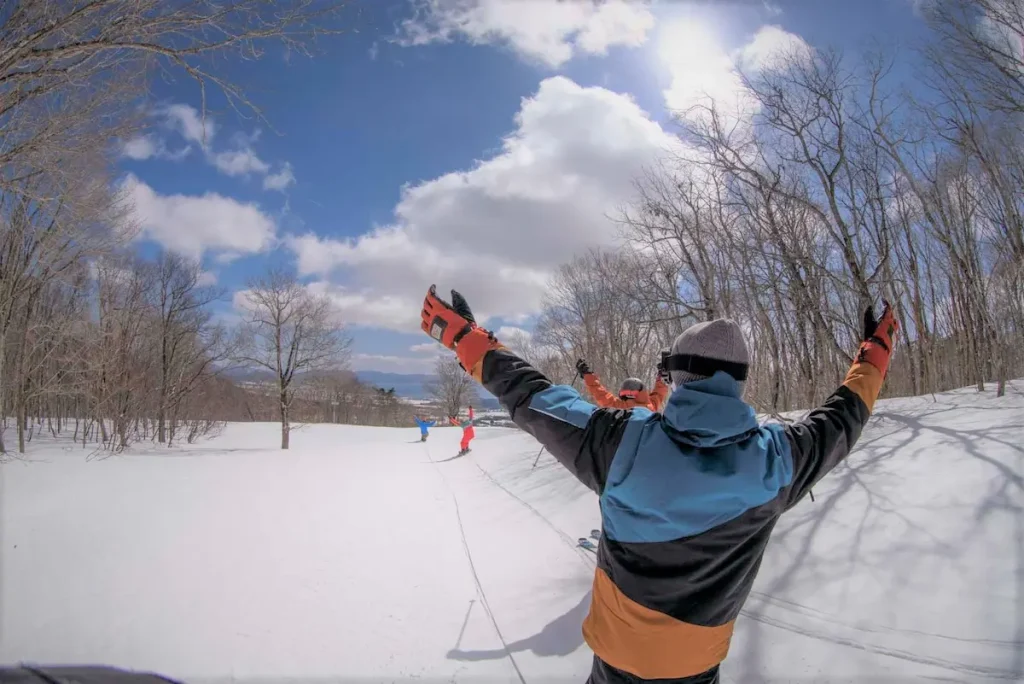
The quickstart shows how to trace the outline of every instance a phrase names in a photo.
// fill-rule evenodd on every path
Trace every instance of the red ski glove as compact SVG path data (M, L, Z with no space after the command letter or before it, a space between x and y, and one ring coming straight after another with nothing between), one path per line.
M436 285L431 285L425 298L421 315L423 331L445 346L455 351L463 368L480 381L480 370L478 366L487 352L501 347L492 334L477 325L469 305L459 292L451 290L452 301L451 305L436 295Z
M458 342L476 326L474 317L465 299L455 290L451 291L453 305L437 296L436 285L431 285L425 298L421 314L422 322L422 330L448 348L454 350Z
M883 300L884 308L880 320L875 319L873 307L869 306L866 310L864 316L864 341L861 345L858 352L857 361L871 364L878 369L884 378L886 374L892 352L893 340L900 327L899 323L895 318L889 303Z

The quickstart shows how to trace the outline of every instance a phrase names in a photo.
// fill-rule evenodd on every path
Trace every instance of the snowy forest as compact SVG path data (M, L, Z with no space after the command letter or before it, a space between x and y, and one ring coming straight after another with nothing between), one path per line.
M772 68L744 78L746 93L738 102L709 102L677 115L679 146L636 182L637 200L618 214L624 249L582 254L557 272L532 338L506 340L558 381L569 382L579 356L610 381L630 376L651 379L659 350L689 323L725 316L741 321L751 342L752 372L747 398L760 410L774 414L815 404L833 390L857 346L859 314L868 303L885 297L898 309L905 327L885 389L888 397L931 393L965 385L1000 384L1024 373L1024 56L1024 5L1014 0L937 0L924 6L932 37L925 46L878 46L859 55L820 50L775 55ZM256 0L234 3L236 12L221 16L215 2L20 2L1 10L0 71L0 414L10 417L0 450L22 449L35 431L46 430L118 450L139 439L192 440L227 420L281 420L283 447L287 447L290 420L407 424L412 412L393 393L360 385L345 368L351 340L328 302L283 270L253 280L241 299L239 321L217 317L214 305L226 297L192 260L172 253L137 254L129 211L113 175L117 144L144 126L139 114L150 77L165 71L194 79L244 112L260 115L243 90L210 68L209 57L233 52L257 58L265 41L278 41L301 53L330 26L336 6L295 1L269 19ZM914 98L906 93L893 73L908 59L925 66ZM273 379L259 383L237 382L230 369L259 369Z
M577 357L585 357L600 376L616 379L634 376L651 380L656 356L690 322L726 316L741 322L749 332L752 361L746 399L770 414L815 405L831 393L850 362L859 338L859 314L868 303L888 299L905 325L883 396L907 396L996 381L1002 393L1006 380L1024 373L1024 51L1024 4L1010 0L941 0L925 4L933 40L918 50L880 46L859 56L823 50L777 54L773 68L744 79L748 95L736 103L708 102L678 115L680 145L663 164L637 180L638 201L618 215L626 250L582 255L560 269L532 340L516 340L550 374L568 383ZM915 98L904 92L893 75L907 58L925 64Z

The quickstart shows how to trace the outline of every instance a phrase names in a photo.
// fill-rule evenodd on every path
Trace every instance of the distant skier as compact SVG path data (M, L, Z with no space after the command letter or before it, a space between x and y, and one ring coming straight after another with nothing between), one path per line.
M602 408L610 408L623 409L640 406L656 412L660 410L668 394L668 385L664 382L660 373L657 378L652 392L647 392L642 381L636 378L628 378L621 384L617 397L606 389L584 359L579 359L575 365L593 399L595 404Z
M677 336L663 365L674 387L662 414L646 411L597 409L571 387L552 385L544 375L501 345L493 334L477 326L466 300L453 290L451 305L438 298L432 285L422 305L422 329L456 354L462 366L500 400L516 424L534 436L575 476L599 495L603 528L598 550L591 609L583 625L583 636L595 654L589 683L640 683L653 680L685 684L717 684L720 664L726 657L737 617L751 589L776 520L850 453L870 415L885 378L898 323L887 303L879 320L869 306L864 315L863 339L843 384L821 405L801 420L787 425L759 425L754 409L742 400L750 360L741 328L735 321L721 319L694 325Z
M458 456L462 456L470 452L469 444L475 436L475 419L473 407L470 405L468 408L468 419L460 421L457 417L450 417L450 421L452 425L463 428L463 433Z
M429 428L435 426L436 421L430 421L421 419L418 415L413 417L421 432L421 442L426 442L429 435Z

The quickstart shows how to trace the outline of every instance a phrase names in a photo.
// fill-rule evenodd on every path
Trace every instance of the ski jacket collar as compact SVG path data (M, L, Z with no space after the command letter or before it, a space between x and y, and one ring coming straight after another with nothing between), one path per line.
M714 376L683 384L672 393L664 407L662 427L673 441L693 447L704 448L718 447L739 442L759 427L754 410L740 398L740 383L723 371L718 371Z

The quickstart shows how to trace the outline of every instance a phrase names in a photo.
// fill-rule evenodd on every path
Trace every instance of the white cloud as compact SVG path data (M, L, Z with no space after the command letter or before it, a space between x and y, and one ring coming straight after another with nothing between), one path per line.
M781 64L783 60L791 57L799 59L809 59L812 54L812 49L802 38L775 25L768 25L760 28L750 41L739 50L739 62L745 68L752 69L758 71L772 68Z
M611 46L637 47L643 44L655 22L647 1L637 0L414 0L415 15L401 24L399 40L404 45L422 45L437 42L449 42L459 37L473 44L496 44L507 45L523 58L554 68L561 66L577 53L604 55Z
M156 112L164 116L166 125L180 133L186 140L197 143L204 147L208 146L215 136L216 128L209 116L205 117L195 108L185 104L176 103L159 107Z
M151 134L135 136L122 144L121 156L139 161L155 158L159 158L174 161L179 161L185 158L191 151L191 146L187 145L180 150L172 151L168 149L164 140Z
M727 51L709 26L693 19L685 19L666 25L660 32L658 39L658 54L671 73L670 85L662 94L669 110L682 113L714 102L725 117L739 117L757 110L757 105L744 85L738 69L754 72L770 68L776 65L782 57L790 55L809 57L813 49L800 37L774 25L762 26L748 42L735 51Z
M392 223L352 240L325 239L311 233L285 237L285 244L296 253L299 273L324 277L319 286L334 299L351 322L409 331L419 330L421 302L428 286L436 282L445 296L452 286L464 293L481 323L494 315L510 320L538 311L550 272L588 247L612 244L618 228L610 217L633 196L633 179L677 143L629 97L596 87L584 88L564 77L544 79L534 97L525 98L516 119L517 129L505 138L500 153L469 168L404 188ZM344 268L348 285L342 288L326 281L334 270Z
M658 53L672 75L670 85L663 93L666 105L671 111L684 112L698 105L706 104L711 100L731 108L740 104L739 99L743 91L743 86L732 60L713 33L705 24L686 18L667 25L661 29L658 39Z
M532 334L530 331L514 326L501 326L494 334L500 339L508 339L519 338L528 341L532 338Z
M294 184L296 180L290 163L285 162L280 171L276 173L267 175L263 181L263 188L266 190L273 190L282 191Z
M349 368L354 371L367 370L382 370L395 373L406 373L429 374L434 372L436 360L431 357L411 357L388 355L381 355L362 353L354 353L349 360Z
M276 228L274 220L253 203L245 203L211 192L200 196L179 195L162 195L130 173L120 184L134 205L133 215L140 228L140 237L153 240L169 250L197 259L208 251L228 253L236 255L258 253L273 244Z
M204 118L198 110L186 104L176 103L161 106L154 109L153 114L161 119L162 127L176 132L189 142L196 143L202 148L205 160L220 172L233 177L254 175L263 176L263 189L281 191L295 183L295 176L290 163L284 162L278 172L270 173L272 166L260 158L252 146L261 136L259 129L248 135L236 132L230 144L222 149L215 149L213 143L217 129L213 121L208 117ZM178 151L169 151L164 137L148 134L130 139L122 145L121 156L137 160L156 158L179 160L191 153L191 144Z
M405 297L372 288L350 289L322 280L311 283L307 286L313 293L327 295L340 319L347 324L370 327L389 328L405 332L413 332L420 329L421 322L420 313L422 297L418 303L415 297ZM393 264L394 268L404 268L402 264Z
M216 285L218 281L218 276L216 272L204 270L198 275L197 284L201 286L209 286Z
M152 136L136 136L123 144L121 154L125 157L136 160L146 160L156 155L158 147Z
M252 173L263 174L269 172L269 165L261 160L251 148L245 147L239 149L222 151L209 154L209 160L218 170L229 176L248 175Z
M425 353L436 354L442 347L436 342L432 341L425 343L414 345L409 348L409 351L416 353Z

